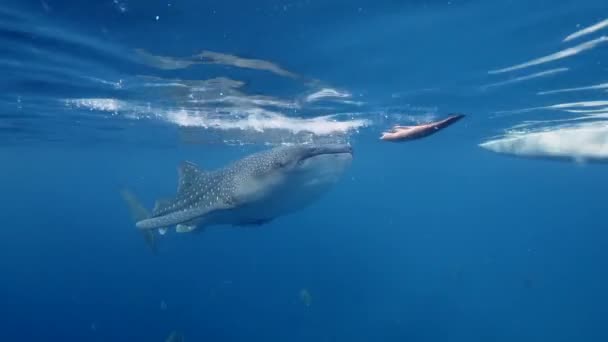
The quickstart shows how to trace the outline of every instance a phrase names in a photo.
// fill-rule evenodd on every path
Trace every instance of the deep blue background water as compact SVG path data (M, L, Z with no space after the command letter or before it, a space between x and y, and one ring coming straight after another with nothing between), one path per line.
M605 82L605 46L556 64L571 68L566 76L534 80L484 91L477 87L506 79L486 72L555 52L566 35L608 17L608 5L603 1L254 1L140 1L89 1L5 1L0 7L0 64L3 75L0 111L1 219L4 228L0 245L1 340L29 341L162 341L175 329L191 341L607 341L608 298L605 164L579 164L547 160L520 159L493 154L476 146L483 140L523 120L552 118L553 112L531 113L494 117L492 112L576 101L605 99L605 93L568 93L549 98L534 97L536 91ZM307 85L269 73L214 65L175 70L160 70L138 63L132 53L137 47L157 55L181 57L208 50L273 61L289 70L349 90L367 103L359 112L374 123L349 137L355 151L354 164L338 185L314 206L255 229L211 229L202 234L164 236L158 256L152 256L138 233L118 192L124 187L132 188L150 207L155 199L175 191L177 163L187 159L212 169L262 148L261 144L234 146L183 143L176 124L68 107L61 102L71 98L109 98L147 101L164 110L163 96L142 91L109 87L82 77L129 81L138 75L197 80L226 75L247 81L248 92L283 97L301 96ZM418 108L434 108L437 115L458 111L469 114L465 120L428 139L404 144L381 143L377 134L401 114L420 114ZM306 288L313 301L307 307L298 294Z

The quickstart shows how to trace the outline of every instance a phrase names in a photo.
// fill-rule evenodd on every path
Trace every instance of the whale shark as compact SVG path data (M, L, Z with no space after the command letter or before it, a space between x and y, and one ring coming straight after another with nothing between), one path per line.
M123 197L127 202L136 221L135 226L144 232L147 240L152 241L151 232L157 231L164 235L170 227L175 227L175 231L180 233L198 231L209 226L220 225L242 226L261 225L304 208L317 200L337 182L352 162L352 147L347 144L307 144L305 145L282 146L254 153L217 170L204 170L191 161L183 161L178 168L178 184L175 196L170 199L158 199L151 213L141 205L132 193L123 190Z

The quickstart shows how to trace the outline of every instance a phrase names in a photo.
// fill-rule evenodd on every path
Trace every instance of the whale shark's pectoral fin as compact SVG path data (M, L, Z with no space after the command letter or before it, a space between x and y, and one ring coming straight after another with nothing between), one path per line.
M188 233L192 232L197 233L203 232L205 229L205 227L202 219L197 219L193 220L177 224L174 230L178 233Z
M194 225L178 224L175 229L177 233L188 233L194 231L197 227Z

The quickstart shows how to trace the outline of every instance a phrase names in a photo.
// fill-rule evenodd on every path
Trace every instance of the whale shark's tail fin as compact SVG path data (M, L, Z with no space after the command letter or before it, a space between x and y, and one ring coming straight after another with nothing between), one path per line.
M132 192L126 189L121 190L121 195L127 204L132 217L135 222L143 220L150 217L150 215L147 209L143 206ZM141 232L147 245L149 246L153 253L153 254L157 254L157 250L156 237L153 230L141 230Z

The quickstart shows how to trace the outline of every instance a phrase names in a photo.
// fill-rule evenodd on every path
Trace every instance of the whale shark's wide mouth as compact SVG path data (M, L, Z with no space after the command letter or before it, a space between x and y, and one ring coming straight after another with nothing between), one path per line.
M309 147L300 160L301 161L315 157L326 155L339 154L347 154L352 155L352 146L345 144L337 144L333 145L328 145Z

